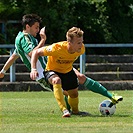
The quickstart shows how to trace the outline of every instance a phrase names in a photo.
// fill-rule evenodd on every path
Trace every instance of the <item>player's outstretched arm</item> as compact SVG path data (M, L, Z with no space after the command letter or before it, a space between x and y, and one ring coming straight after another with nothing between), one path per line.
M77 69L73 67L73 69L75 73L77 76L78 80L80 84L84 84L84 83L86 80L86 76L78 71Z
M44 46L46 40L45 27L44 27L40 30L40 34L39 32L41 38L40 42L38 44L34 49L35 50ZM32 52L31 50L31 52L27 54L31 57L32 55L33 50Z
M33 80L37 80L35 79L39 76L37 71L36 64L39 57L40 56L44 56L44 47L41 47L41 48L34 50L33 50L31 58L31 67L30 78Z
M6 62L1 71L0 72L0 78L3 78L6 72L15 61L15 60L19 58L19 56L13 53Z
M39 35L40 33L40 37L41 39L39 43L34 49L34 50L40 48L44 46L46 40L45 27L41 29Z

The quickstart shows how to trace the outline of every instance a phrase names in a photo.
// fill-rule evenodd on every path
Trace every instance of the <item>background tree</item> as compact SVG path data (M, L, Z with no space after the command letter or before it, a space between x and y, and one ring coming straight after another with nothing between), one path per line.
M65 39L65 34L66 32L70 27L75 26L79 27L84 30L84 43L130 43L132 42L133 34L133 1L131 0L125 0L127 1L121 0L68 0L62 1L64 0L45 0L41 1L33 0L0 0L0 20L2 21L13 20L21 20L21 19L24 14L31 13L35 13L41 16L43 20L41 27L46 26L47 39L47 43L50 44ZM7 34L8 37L6 41L9 43L14 43L15 35L16 37L18 30L22 30L19 22L19 25L8 25L7 31L8 35ZM15 27L12 30L11 27ZM97 52L99 51L94 51Z

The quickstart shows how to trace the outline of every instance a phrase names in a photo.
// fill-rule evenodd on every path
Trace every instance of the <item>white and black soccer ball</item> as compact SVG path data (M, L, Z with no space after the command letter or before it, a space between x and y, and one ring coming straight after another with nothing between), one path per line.
M116 105L113 104L111 100L106 100L102 101L99 105L99 110L101 114L106 116L111 115L113 115L115 113L116 109Z

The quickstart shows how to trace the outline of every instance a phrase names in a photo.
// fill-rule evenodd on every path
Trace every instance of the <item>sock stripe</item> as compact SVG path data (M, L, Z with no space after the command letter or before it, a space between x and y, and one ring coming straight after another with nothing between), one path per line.
M91 80L91 79L86 77L86 82L85 80L84 86L87 86Z

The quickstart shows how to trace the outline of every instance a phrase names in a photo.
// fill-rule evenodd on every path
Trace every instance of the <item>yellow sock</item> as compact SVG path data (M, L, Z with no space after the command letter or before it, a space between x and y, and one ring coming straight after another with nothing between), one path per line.
M62 91L61 84L53 84L53 87L54 95L61 110L62 111L66 109L66 105L64 99L63 92Z
M78 109L78 105L79 101L77 96L76 98L71 98L69 95L68 97L68 102L72 109L73 114L74 113L78 113L79 111Z

